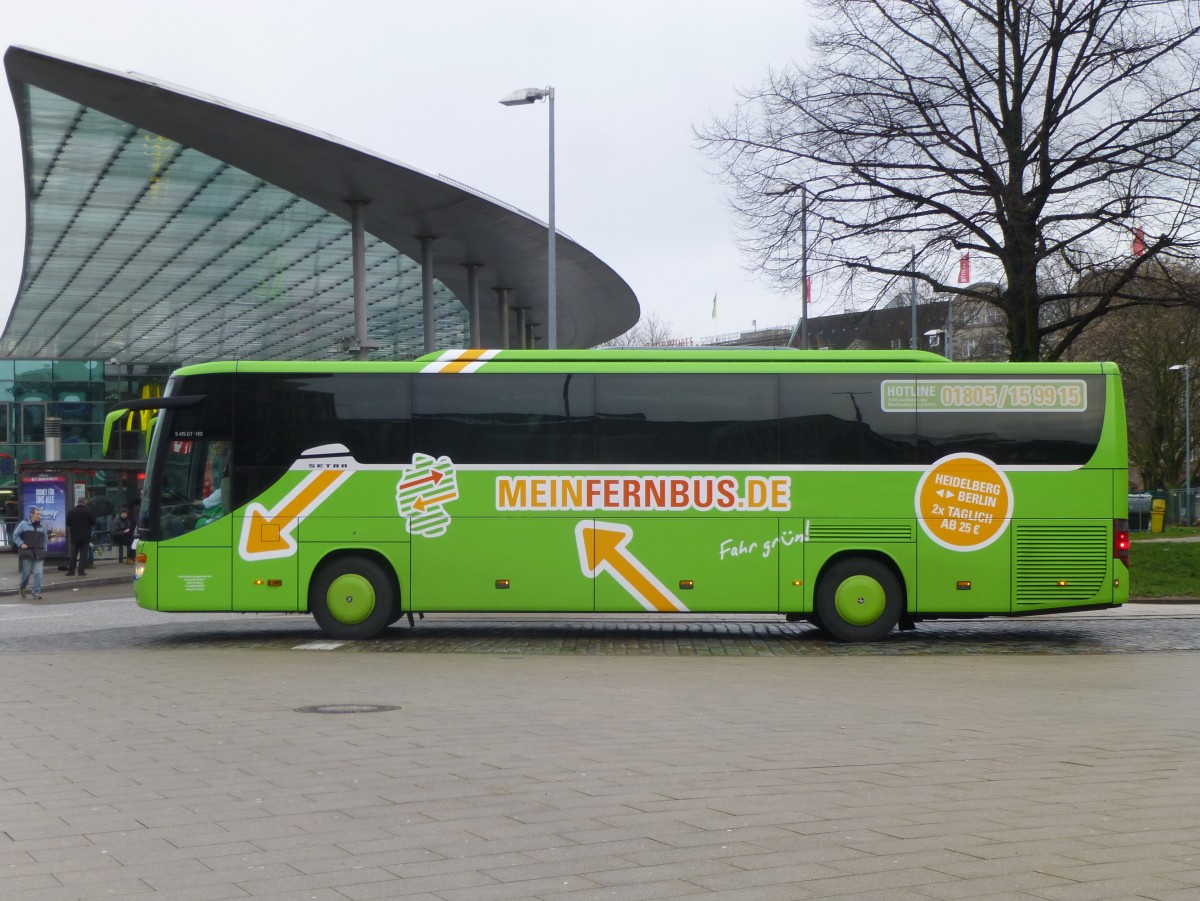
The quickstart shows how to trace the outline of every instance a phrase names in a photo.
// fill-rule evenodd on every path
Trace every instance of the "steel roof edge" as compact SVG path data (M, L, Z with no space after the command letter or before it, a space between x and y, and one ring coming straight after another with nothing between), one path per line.
M460 183L383 157L333 137L216 98L131 73L123 73L16 45L5 52L5 65L23 137L27 132L21 85L37 87L150 131L223 161L309 201L344 219L349 217L348 199L366 199L366 231L415 260L421 260L419 235L434 235L434 276L465 303L467 291L466 263L483 263L480 278L482 338L485 344L500 343L499 311L488 289L503 286L513 290L511 306L530 308L530 320L546 323L546 225L528 214ZM639 305L631 288L609 265L557 230L558 345L585 348L623 334L638 321ZM26 177L29 172L28 150L22 143Z

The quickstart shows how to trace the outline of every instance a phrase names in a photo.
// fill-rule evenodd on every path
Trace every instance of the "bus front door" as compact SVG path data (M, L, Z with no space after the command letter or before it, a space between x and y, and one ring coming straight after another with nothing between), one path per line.
M232 517L198 525L189 518L185 530L156 544L157 565L151 577L157 576L158 609L165 611L226 611L232 609Z

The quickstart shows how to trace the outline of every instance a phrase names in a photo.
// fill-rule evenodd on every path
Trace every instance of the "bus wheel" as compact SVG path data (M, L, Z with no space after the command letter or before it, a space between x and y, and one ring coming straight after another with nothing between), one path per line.
M375 561L361 557L340 557L322 566L310 584L309 599L310 611L320 628L332 638L352 640L374 637L386 627L397 606L391 583L384 568Z
M848 558L833 564L822 577L815 596L816 621L836 639L847 642L876 641L886 636L896 625L903 611L902 589L899 580L891 569L880 561L869 558Z
M393 600L392 609L389 615L388 620L386 625L390 626L400 620L405 614L398 597Z

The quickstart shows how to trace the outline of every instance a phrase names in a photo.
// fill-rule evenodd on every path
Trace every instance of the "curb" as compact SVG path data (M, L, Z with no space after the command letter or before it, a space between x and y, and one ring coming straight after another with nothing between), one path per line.
M72 577L68 580L65 575L60 579L57 572L53 581L44 574L42 588L42 594L72 589L123 584L129 584L131 592L133 588L132 572L119 575L105 575L93 577ZM0 598L19 597L18 587L15 583L12 587L0 588ZM14 583L19 580L14 577Z

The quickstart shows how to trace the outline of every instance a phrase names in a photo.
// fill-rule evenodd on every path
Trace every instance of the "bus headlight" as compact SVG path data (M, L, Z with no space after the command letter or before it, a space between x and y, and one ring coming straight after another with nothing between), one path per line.
M138 553L135 559L133 577L134 581L140 580L143 576L145 572L146 562L146 555Z

